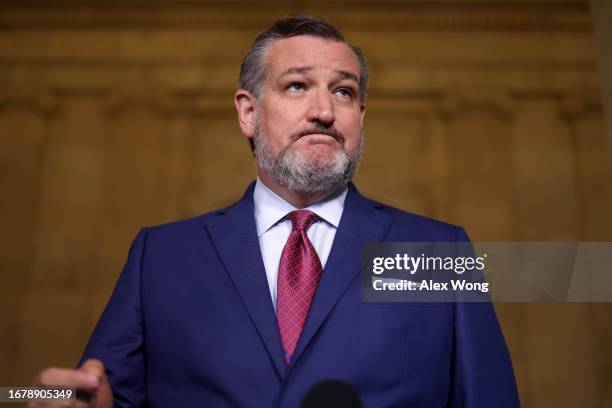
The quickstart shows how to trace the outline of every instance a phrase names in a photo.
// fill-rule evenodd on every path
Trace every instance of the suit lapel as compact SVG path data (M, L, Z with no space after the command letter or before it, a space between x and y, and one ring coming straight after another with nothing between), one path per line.
M207 227L214 245L228 273L264 344L280 378L284 377L286 369L286 364L283 358L282 349L276 318L271 299L267 280L258 240L254 215L253 195L254 183L252 183L243 197L239 202L207 221Z
M269 288L258 240L254 216L253 193L254 183L252 183L243 197L239 202L206 221L207 227L214 245L281 379L285 377L287 369L283 356L277 322L269 292ZM334 242L308 317L293 357L294 363L299 359L335 305L348 288L352 281L359 276L361 251L363 244L382 240L391 222L391 217L379 210L380 206L362 197L350 182L343 213Z
M347 289L353 280L359 276L362 246L367 242L380 241L384 236L391 222L391 217L379 209L383 207L363 198L350 182L342 217L334 239L333 245L307 319L293 357L294 363L298 360L333 308ZM290 368L296 366L292 364Z

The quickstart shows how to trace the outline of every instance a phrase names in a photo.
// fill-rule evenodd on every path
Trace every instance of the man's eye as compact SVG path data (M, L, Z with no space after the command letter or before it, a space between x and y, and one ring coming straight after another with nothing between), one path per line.
M346 98L351 98L353 95L353 91L350 89L346 88L342 88L335 91L335 93L339 95Z
M287 86L287 90L292 91L300 91L304 89L305 88L303 84L301 83L291 83Z

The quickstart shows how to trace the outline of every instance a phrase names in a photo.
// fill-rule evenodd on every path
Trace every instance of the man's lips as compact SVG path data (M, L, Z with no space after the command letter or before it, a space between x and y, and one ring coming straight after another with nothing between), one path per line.
M314 143L321 143L332 144L331 139L334 139L338 144L343 144L344 140L344 136L340 132L333 128L325 128L321 126L317 126L312 128L303 130L297 133L292 136L293 141L296 141L304 137L308 137L308 140Z
M330 145L339 143L339 141L334 136L327 134L315 133L311 133L313 134L308 134L301 137L306 139L309 144L325 144Z

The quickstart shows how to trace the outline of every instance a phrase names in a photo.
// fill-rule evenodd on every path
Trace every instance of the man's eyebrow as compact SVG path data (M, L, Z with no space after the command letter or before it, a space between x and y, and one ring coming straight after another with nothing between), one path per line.
M310 71L314 68L311 66L305 66L301 67L293 67L288 69L279 76L284 76L292 74L302 74L306 72Z
M350 71L340 70L335 71L343 78L341 79L350 79L356 82L357 83L359 83L359 80L357 76L351 72Z
M311 71L315 68L311 66L304 66L300 67L294 67L290 68L283 72L280 76L281 77L292 74L303 74L307 72ZM342 79L350 79L359 84L359 78L353 73L349 71L343 70L336 70L336 71Z

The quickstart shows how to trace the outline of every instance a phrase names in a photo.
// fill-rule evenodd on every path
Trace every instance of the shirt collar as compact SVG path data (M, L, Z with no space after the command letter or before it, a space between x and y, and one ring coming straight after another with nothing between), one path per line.
M258 238L285 217L288 213L298 209L269 189L258 177L254 190L253 195L256 222ZM312 204L304 209L312 211L329 224L338 229L338 227L343 210L345 199L348 191L348 187L345 188L318 202Z

